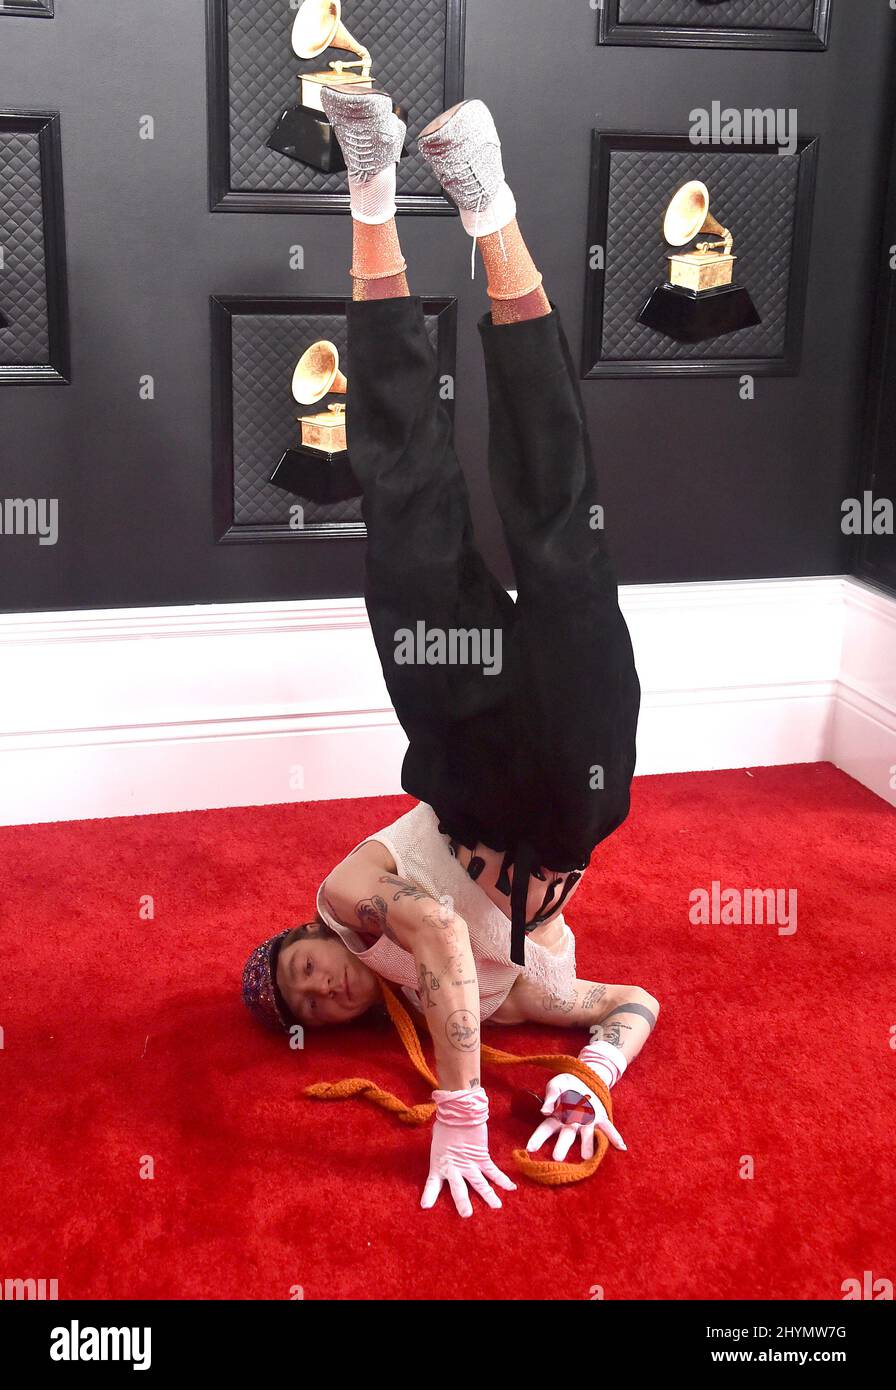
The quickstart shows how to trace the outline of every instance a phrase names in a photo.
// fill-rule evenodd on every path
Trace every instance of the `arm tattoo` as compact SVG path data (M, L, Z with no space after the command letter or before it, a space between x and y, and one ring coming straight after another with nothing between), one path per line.
M455 1049L465 1051L473 1051L479 1047L479 1021L469 1010L456 1010L449 1017L446 1023L445 1029L448 1040Z
M470 1079L468 1083L470 1089L477 1088L480 1084L480 1078L476 1076Z
M420 1000L426 1009L434 1007L437 1001L433 997L434 993L438 991L440 987L439 979L425 964L421 963L418 971Z
M447 922L443 921L438 912L427 911L424 916L423 920L429 925L440 928L446 933L446 937L451 941L456 935L455 930L454 921Z
M469 946L469 941L464 931L465 940L460 939L457 924L457 919L453 917L450 921L444 921L438 913L427 911L422 919L426 925L439 930L442 936L445 947L450 951L454 953L456 958L460 958L460 954Z
M327 913L336 921L342 921L335 906L326 891L326 885L325 883L323 893L324 903Z
M592 1037L612 1044L618 1047L622 1046L622 1030L631 1031L631 1026L618 1021L609 1025L605 1024L594 1025L591 1030Z
M648 1023L652 1032L656 1024L657 1020L654 1014L645 1006L635 1002L622 1004L609 1012L603 1022L606 1023L608 1019L619 1013L628 1012L643 1017Z
M454 986L478 986L478 977L476 971L475 960L471 958L469 953L456 952L448 961L439 978ZM464 972L472 967L473 972L472 976L466 977Z
M399 877L388 875L380 875L380 882L397 888L399 890L393 894L393 901L397 901L403 897L408 897L414 900L422 900L431 899L431 895L423 890L419 886Z
M382 932L386 930L387 905L382 897L375 895L370 898L356 903L355 913L361 927L370 931Z
M568 1013L572 1012L575 1007L575 994L570 998L564 998L556 994L545 994L542 998L542 1006L546 1012L553 1012Z
M607 986L602 984L596 984L589 989L582 1001L581 1008L588 1009L594 1006L607 993Z

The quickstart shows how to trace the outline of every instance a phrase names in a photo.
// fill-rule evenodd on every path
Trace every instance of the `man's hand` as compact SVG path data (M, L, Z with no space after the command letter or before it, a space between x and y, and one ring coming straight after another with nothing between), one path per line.
M429 1175L422 1194L421 1207L428 1210L435 1203L446 1180L458 1212L463 1217L471 1217L473 1209L467 1188L472 1187L492 1209L499 1209L503 1205L490 1183L507 1191L516 1191L516 1186L494 1163L489 1155L487 1130L488 1102L484 1089L480 1086L466 1091L434 1091L431 1095L437 1106L432 1139Z
M531 1153L539 1150L549 1138L558 1135L552 1156L555 1161L564 1161L577 1136L581 1139L581 1156L584 1161L594 1156L594 1129L600 1129L617 1149L625 1150L626 1146L621 1136L612 1124L602 1103L596 1094L578 1078L570 1074L558 1074L548 1084L541 1113L548 1117L535 1130L527 1144L527 1151ZM562 1094L570 1091L587 1099L593 1112L594 1119L566 1123L554 1113Z

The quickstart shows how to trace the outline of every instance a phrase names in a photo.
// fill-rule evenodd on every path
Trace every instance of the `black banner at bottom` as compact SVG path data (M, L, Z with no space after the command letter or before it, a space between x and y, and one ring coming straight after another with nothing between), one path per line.
M360 1367L372 1366L424 1328L460 1347L470 1335L495 1355L543 1353L546 1367L561 1370L571 1350L566 1336L585 1339L574 1343L578 1380L588 1364L602 1377L614 1370L722 1371L730 1365L813 1367L826 1364L856 1374L885 1365L894 1330L893 1302L632 1302L596 1301L482 1305L482 1327L477 1327L480 1304L466 1303L461 1322L451 1315L453 1306L372 1301L358 1302L47 1302L34 1301L0 1302L0 1343L3 1368L68 1377L86 1372L94 1378L106 1371L164 1375L195 1371L215 1375L298 1373L311 1355L318 1380L332 1356L334 1376L346 1378L346 1355Z

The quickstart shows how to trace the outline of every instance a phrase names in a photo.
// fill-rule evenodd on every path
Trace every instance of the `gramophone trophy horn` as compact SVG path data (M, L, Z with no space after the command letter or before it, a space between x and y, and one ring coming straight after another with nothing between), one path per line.
M339 369L339 354L334 344L326 340L319 340L306 350L295 367L292 380L292 393L295 400L302 405L314 405L330 393L345 394L347 387L346 379ZM326 410L313 415L299 417L303 447L332 457L346 451L346 423L344 402L335 402L328 405Z
M639 322L681 342L695 343L762 323L747 289L732 284L736 257L733 252L734 236L709 212L710 196L708 187L700 180L691 180L680 187L670 199L663 221L663 235L669 246L683 248L695 238L708 233L713 239L698 241L692 251L673 253L667 259L667 281L653 291L639 317Z
M297 56L303 59L315 59L330 47L357 54L359 60L352 62L337 61L329 63L330 73L340 74L349 68L360 67L362 79L369 78L372 66L372 57L369 51L350 34L341 19L341 0L304 0L294 22L292 33L292 47Z
M703 232L712 232L722 239L725 254L730 255L733 249L733 235L709 213L709 190L702 181L694 180L684 184L673 197L666 212L663 228L665 239L672 246L683 246ZM716 243L705 242L696 247L699 251L723 249Z
M286 449L271 476L270 482L287 492L304 500L328 505L359 498L363 491L352 470L346 446L346 418L344 402L333 402L319 413L297 417L301 430L301 443ZM346 379L339 369L339 355L335 345L326 340L319 340L306 350L295 367L292 380L292 395L299 404L314 405L331 393L345 394L347 386Z
M292 382L292 395L298 403L306 405L315 404L330 392L345 394L347 387L346 377L339 371L339 355L335 345L326 340L319 340L306 350L295 367Z

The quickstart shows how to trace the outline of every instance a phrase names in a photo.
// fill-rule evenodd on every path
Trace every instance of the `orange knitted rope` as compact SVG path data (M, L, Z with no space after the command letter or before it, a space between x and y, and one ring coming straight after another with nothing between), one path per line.
M306 1088L304 1093L312 1098L341 1100L358 1096L394 1114L403 1123L410 1125L423 1125L435 1112L435 1104L431 1101L412 1106L407 1105L393 1094L362 1078L350 1078L336 1083L319 1083ZM387 1010L409 1057L416 1070L432 1089L438 1089L438 1081L427 1065L416 1029L409 1015L391 989L380 979L378 980Z
M342 1100L359 1096L394 1114L399 1121L408 1125L421 1125L431 1118L436 1106L431 1102L408 1106L396 1096L383 1090L373 1082L363 1078L348 1078L334 1083L317 1083L306 1088L304 1094L312 1098L328 1100Z
M559 1186L581 1181L594 1173L607 1152L609 1141L600 1130L595 1129L595 1151L591 1159L572 1163L533 1158L525 1149L515 1150L513 1156L518 1168L533 1181L542 1185ZM612 1104L609 1091L604 1081L579 1059L563 1054L552 1053L529 1056L508 1053L483 1045L481 1051L484 1058L498 1065L529 1063L545 1067L553 1073L557 1072L559 1064L565 1064L562 1069L576 1076L592 1089L601 1101L612 1122Z
M304 1094L312 1098L339 1100L359 1096L395 1115L400 1122L409 1125L423 1125L436 1110L433 1102L409 1106L398 1097L363 1078L349 1078L335 1083L318 1083L305 1089ZM559 1186L581 1181L594 1173L605 1155L610 1143L601 1131L595 1130L596 1149L592 1159L574 1163L535 1159L525 1150L514 1150L514 1160L525 1176L542 1185ZM564 1069L579 1078L597 1094L612 1121L612 1103L609 1090L603 1080L577 1058L557 1053L524 1056L495 1049L483 1044L480 1050L483 1058L497 1065L534 1064L556 1072L558 1064L565 1064ZM412 1064L422 1078L434 1089L438 1089L438 1081L426 1061L414 1022L391 989L379 979L386 1008Z

